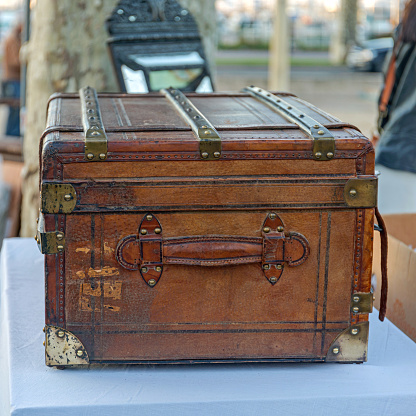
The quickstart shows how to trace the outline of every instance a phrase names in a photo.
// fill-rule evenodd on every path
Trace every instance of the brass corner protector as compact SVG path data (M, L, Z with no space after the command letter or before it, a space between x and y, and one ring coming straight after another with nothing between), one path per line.
M371 313L373 308L373 292L364 293L360 292L356 292L358 293L353 293L351 300L351 313L356 314L360 314Z
M346 203L349 207L360 208L372 208L377 206L377 186L378 182L376 177L372 177L368 178L359 178L349 179L346 184L344 188L344 199Z
M45 362L47 366L62 366L85 365L89 365L89 358L88 353L81 341L73 334L65 329L54 326L46 326L44 331L46 336L45 345Z
M351 326L338 335L332 343L326 355L326 362L349 362L354 363L367 361L368 340L369 328L369 322L362 322Z
M335 152L335 139L331 134L325 137L314 138L313 147L313 155L315 160L322 161L328 161L334 158Z
M74 210L76 204L77 198L76 192L73 186L70 184L43 183L41 186L41 212L44 213L53 213L51 214L61 213L65 214L70 213Z

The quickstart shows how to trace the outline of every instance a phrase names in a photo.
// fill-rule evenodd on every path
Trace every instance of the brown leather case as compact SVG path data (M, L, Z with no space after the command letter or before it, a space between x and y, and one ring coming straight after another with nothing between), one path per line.
M46 362L50 367L94 363L171 363L273 361L362 362L367 358L368 316L372 306L371 279L373 224L376 193L373 147L360 131L290 94L272 93L250 86L241 93L186 94L170 89L157 94L139 95L99 94L87 87L78 94L59 94L51 97L48 109L48 125L40 143L41 180L41 209L37 239L45 258L46 298Z

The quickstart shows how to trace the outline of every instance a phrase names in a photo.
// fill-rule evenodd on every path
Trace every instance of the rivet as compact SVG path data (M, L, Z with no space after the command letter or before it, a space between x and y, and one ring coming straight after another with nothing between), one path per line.
M118 9L117 12L119 15L123 14L124 12L124 10L122 9Z
M208 158L209 154L207 152L203 152L201 155L203 159L204 157L204 159Z
M182 101L181 104L182 105L184 106L186 103L185 101Z
M46 331L46 327L44 327L43 330L44 334Z
M106 155L103 153L102 152L99 156L100 159L103 160L106 158Z
M94 131L90 134L93 136L97 136L100 135L100 132L96 131Z
M92 160L94 157L95 156L91 153L88 153L87 155L87 159Z
M269 233L271 229L269 228L271 227L264 227L263 230L264 233Z
M65 335L64 331L60 330L57 332L57 336L60 338L63 338Z
M282 266L283 267L281 264L277 264L279 265L276 265L276 267L278 270L282 270Z
M43 346L45 346L45 341L43 341Z
M354 295L353 300L355 303L359 302L360 298L359 296L355 296Z
M153 216L149 214L149 215L146 216L146 218L149 222L150 221L153 219Z
M200 118L200 116L199 115L195 115L193 118L196 120Z
M353 335L357 335L359 333L359 329L358 328L354 328L351 330L351 334Z
M276 283L277 282L277 278L275 276L271 276L273 277L270 277L269 281L272 283Z
M136 21L136 16L132 15L130 16L129 17L129 21L133 22Z
M142 235L146 235L147 234L147 230L145 229L141 229L140 232Z
M326 156L327 156L328 160L329 159L333 158L334 154L332 152L328 152Z
M320 159L322 155L321 152L316 152L315 155L316 158L319 159Z
M291 110L293 108L290 106L288 106L287 109Z
M353 307L353 311L354 313L358 313L359 311L359 307Z
M276 219L277 215L278 214L272 213L270 213L269 216L270 219Z
M155 230L154 230L156 234L160 234L162 230L160 229L162 228L155 228Z
M84 354L83 350L82 349L78 349L77 351L76 349L76 354L78 357L82 357Z
M211 134L211 130L206 130L205 129L204 134L207 135Z
M206 125L201 126L202 129L206 129L209 127Z
M324 131L323 130L319 130L318 133L320 135L324 135Z
M270 265L266 264L265 264L262 266L263 270L269 270L270 269Z
M337 355L340 351L338 347L334 347L332 350L333 354Z
M318 129L319 129L320 126L318 125L314 125L313 128Z
M349 192L349 193L351 197L355 197L357 195L357 191L355 189L351 189Z
M156 280L154 279L150 279L148 282L149 285L151 286L155 286L156 284Z
M141 270L142 273L147 273L148 272L148 268L146 267L142 267Z
M214 156L215 158L219 158L221 155L221 153L219 152L214 152Z
M283 232L284 231L284 227L282 226L278 226L277 229L278 232Z
M156 266L155 269L157 272L161 272L162 271L162 267L160 266Z
M56 237L58 240L62 240L64 237L63 233L58 233L57 232Z
M37 242L39 242L39 239L37 235L35 235L34 238L36 241Z
M58 245L57 248L58 252L62 252L64 250L64 246L62 245Z

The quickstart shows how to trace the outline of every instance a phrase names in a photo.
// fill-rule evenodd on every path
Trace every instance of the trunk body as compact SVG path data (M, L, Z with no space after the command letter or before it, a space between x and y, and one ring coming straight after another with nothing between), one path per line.
M55 95L49 103L48 127L41 141L41 178L42 206L37 238L49 253L45 255L47 358L48 366L96 363L267 361L334 361L361 362L366 360L368 313L364 308L353 310L353 298L370 296L374 202L362 201L360 183L375 183L373 147L360 132L292 95L279 93L276 97L301 113L301 118L311 116L334 136L335 148L330 160L317 160L314 154L314 140L272 108L248 93L186 95L189 100L211 124L202 129L215 129L221 139L220 157L204 159L203 139L198 140L180 111L162 94L136 95L98 94L98 102L107 136L107 152L104 160L90 160L86 150L79 95ZM73 357L64 362L51 353L63 339L73 347ZM49 232L58 237L55 248L42 243ZM360 346L351 353L348 346L358 340Z

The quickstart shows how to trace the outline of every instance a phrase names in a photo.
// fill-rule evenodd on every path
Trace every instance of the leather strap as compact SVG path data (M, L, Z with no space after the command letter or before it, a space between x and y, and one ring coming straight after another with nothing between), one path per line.
M170 238L164 238L161 224L154 215L148 214L144 217L139 227L137 234L127 236L120 241L116 250L116 258L120 265L129 270L139 270L143 278L150 286L154 286L159 280L162 274L164 266L169 264L193 266L215 267L259 263L267 280L273 285L278 281L283 271L285 263L289 266L297 266L301 264L308 258L310 250L309 242L303 235L293 232L284 232L283 222L277 214L271 213L265 220L262 227L262 237L230 236L219 235L197 236L189 236Z
M386 315L387 305L388 285L387 268L388 246L388 239L386 226L382 217L377 208L375 210L376 218L380 229L381 251L381 283L380 304L379 317L380 321L384 321Z

